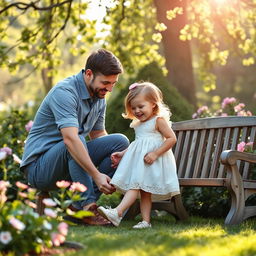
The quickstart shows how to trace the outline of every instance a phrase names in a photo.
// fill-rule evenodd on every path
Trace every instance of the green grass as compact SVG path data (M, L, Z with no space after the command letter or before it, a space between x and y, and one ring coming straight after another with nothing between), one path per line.
M219 220L196 218L190 218L189 222L177 222L169 215L160 217L153 217L152 222L152 229L142 230L133 230L132 227L138 220L130 221L123 221L118 228L114 227L98 227L76 226L70 227L68 238L67 240L79 242L85 246L84 249L74 252L65 253L65 255L108 256L156 256L166 255L175 256L240 256L249 256L256 255L256 220L249 220L240 225L234 226L224 226L224 219Z

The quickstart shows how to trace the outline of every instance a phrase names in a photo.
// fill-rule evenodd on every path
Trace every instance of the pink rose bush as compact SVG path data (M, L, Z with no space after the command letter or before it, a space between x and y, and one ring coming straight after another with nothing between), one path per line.
M256 153L256 150L253 149L253 144L255 143L251 142L248 142L246 143L244 141L240 142L237 146L237 151L251 153Z
M233 97L227 97L225 98L224 98L221 104L221 108L215 112L213 113L211 112L207 106L203 106L198 109L192 116L193 119L200 118L218 116L224 116L222 117L234 115L237 116L252 116L252 113L249 111L245 109L245 104L243 103L239 103L237 99Z
M17 196L14 201L8 200L7 191L11 186L9 181L0 180L0 251L9 255L22 255L32 253L40 253L46 247L59 246L64 243L68 234L68 224L62 221L62 215L70 213L68 206L73 202L81 200L80 192L86 190L86 187L77 182L72 184L71 182L65 181L61 181L57 182L57 186L61 189L56 197L42 199L46 207L42 216L35 212L36 206L35 202L36 198L36 190L19 181L16 182ZM76 212L71 214L78 218L88 215L88 213L84 211Z

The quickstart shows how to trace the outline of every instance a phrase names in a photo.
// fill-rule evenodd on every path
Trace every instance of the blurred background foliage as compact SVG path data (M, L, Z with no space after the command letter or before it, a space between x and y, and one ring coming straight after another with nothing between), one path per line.
M175 87L195 108L202 105L218 108L222 97L235 97L246 104L251 111L255 113L256 98L255 91L255 75L256 5L255 0L142 0L108 0L85 0L81 1L73 0L65 0L61 1L49 0L28 1L0 0L0 73L1 77L0 88L0 110L9 105L21 105L28 102L32 104L41 99L57 81L65 77L78 72L84 65L87 55L95 48L104 47L114 52L120 59L124 65L125 71L120 80L120 91L133 78L137 76L142 67L154 61L158 63L168 80L171 87Z
M247 109L256 115L256 77L255 73L256 41L256 0L107 0L42 0L30 1L0 0L0 97L1 147L9 146L20 158L22 153L24 140L27 135L25 125L33 116L42 99L54 84L65 77L78 73L83 68L87 57L91 51L100 47L104 47L112 51L121 59L125 72L120 77L118 85L108 98L108 107L106 125L109 132L122 132L133 140L133 130L129 128L130 120L124 120L121 115L124 110L123 100L131 83L142 80L154 82L163 91L164 99L172 111L172 121L190 119L196 108L206 104L212 112L220 108L222 99L226 97L234 97L246 105ZM195 214L222 215L227 206L227 194L222 191L215 191L215 196L208 191L195 190L184 192L185 205ZM22 179L17 166L10 155L5 161L5 166L10 170L9 175L13 181ZM114 194L114 202L119 198Z

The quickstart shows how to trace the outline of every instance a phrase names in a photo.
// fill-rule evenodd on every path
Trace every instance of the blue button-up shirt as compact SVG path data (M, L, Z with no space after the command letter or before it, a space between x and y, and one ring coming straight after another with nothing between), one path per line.
M25 144L24 153L22 159L21 167L26 166L63 139L60 129L67 127L77 127L80 135L86 136L93 130L105 130L105 117L106 103L105 99L92 98L87 89L83 76L84 70L82 70L76 75L64 79L51 89L40 106L35 117L33 125Z

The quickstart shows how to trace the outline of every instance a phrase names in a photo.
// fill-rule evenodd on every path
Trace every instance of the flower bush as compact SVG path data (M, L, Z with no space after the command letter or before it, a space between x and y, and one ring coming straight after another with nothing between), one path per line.
M8 180L12 186L8 191L8 193L13 195L13 198L16 193L14 184L15 185L16 181L24 181L23 173L19 169L20 159L23 153L24 143L30 129L33 124L29 117L29 110L12 110L7 113L1 113L0 120L0 133L4 135L0 137L0 180Z
M62 221L63 214L70 214L78 218L90 215L90 212L80 211L75 213L68 209L68 206L73 202L81 200L80 192L86 190L86 187L78 183L69 184L71 182L61 181L56 184L60 189L58 194L58 198L45 198L43 201L46 207L44 212L45 214L41 216L35 212L36 206L35 202L36 196L36 190L20 182L16 182L17 194L16 200L10 201L7 196L7 191L11 186L9 181L0 180L0 251L9 255L23 255L27 253L38 253L42 252L44 248L48 247L59 246L64 242L68 233L68 224Z
M228 116L232 115L239 116L252 116L252 113L249 111L245 109L245 104L243 103L239 103L237 99L233 97L227 97L225 98L224 98L221 104L221 108L215 112L211 112L207 106L203 106L198 109L197 112L192 115L192 117L193 119L200 118L218 116Z
M248 142L246 143L243 141L241 142L237 145L237 151L251 153L256 153L256 150L254 149L253 148L253 144L255 143L251 142Z

